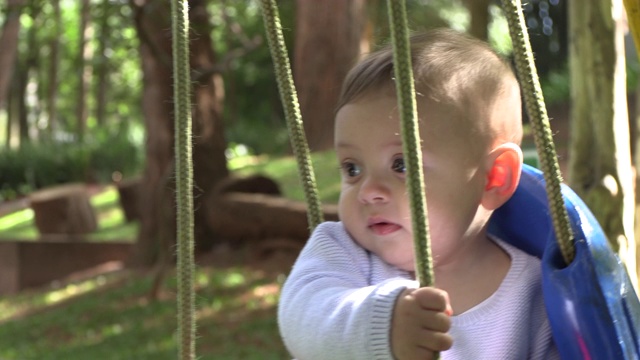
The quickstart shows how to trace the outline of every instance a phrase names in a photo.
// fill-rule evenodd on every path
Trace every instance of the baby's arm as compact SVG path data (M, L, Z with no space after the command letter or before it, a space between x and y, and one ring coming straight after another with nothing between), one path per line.
M443 351L449 349L452 344L452 337L446 332L450 329L452 312L449 302L447 293L442 290L430 287L424 287L417 289L407 289L399 296L394 309L391 332L391 341L392 351L395 359L401 360L422 359L432 359L436 351Z
M322 359L391 359L390 340L390 331L393 309L399 294L407 288L416 286L416 282L402 277L402 272L392 267L371 266L372 255L356 245L336 223L325 223L318 227L300 255L282 290L278 314L281 335L288 349L294 357L305 360ZM372 278L387 279L370 286Z

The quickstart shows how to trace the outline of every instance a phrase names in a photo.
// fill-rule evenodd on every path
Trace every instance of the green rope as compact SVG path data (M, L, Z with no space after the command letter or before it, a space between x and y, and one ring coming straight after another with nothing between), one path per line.
M179 342L178 346L179 356L181 360L195 359L195 329L194 312L195 314L193 283L194 270L193 207L192 189L193 185L192 151L191 146L192 129L190 96L189 31L188 0L172 0L173 65L175 114L175 144L177 203L177 287L178 334Z
M433 271L428 223L427 206L426 202L419 129L409 40L405 1L387 0L387 5L389 9L389 19L393 49L394 69L397 96L400 115L403 150L407 175L406 181L412 216L412 225L414 236L415 266L415 273L421 287L433 286L435 281ZM439 353L435 352L434 359L440 359Z
M514 49L516 68L523 90L526 108L531 121L535 142L546 184L546 189L554 227L558 244L566 264L570 264L574 258L575 250L573 243L574 236L570 224L568 215L561 192L561 186L562 178L552 137L551 127L549 122L528 36L525 20L519 0L501 0L507 20Z
M394 72L396 80L396 89L401 121L401 133L403 141L403 149L407 171L407 185L411 208L414 239L416 270L416 277L421 286L433 286L434 280L430 242L428 229L427 212L424 183L424 177L422 165L422 154L420 142L414 84L411 60L405 1L387 0L393 48L394 64Z
M324 220L319 198L309 150L304 132L297 95L293 81L286 46L283 35L277 6L275 0L262 0L261 3L264 23L273 62L280 95L285 112L286 121L294 153L298 167L299 176L303 183L306 202L308 206L307 214L309 227L311 231Z

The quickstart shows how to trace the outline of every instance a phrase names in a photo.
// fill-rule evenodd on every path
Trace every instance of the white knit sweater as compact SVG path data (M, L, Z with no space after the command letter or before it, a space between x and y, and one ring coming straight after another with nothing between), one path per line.
M404 289L418 287L417 282L411 279L410 274L386 263L378 257L362 248L348 236L341 222L326 222L318 226L297 260L282 290L278 313L280 332L291 355L301 360L328 359L392 359L389 336L391 319L396 298ZM546 316L541 290L540 260L498 240L497 242L511 257L511 268L497 291L490 297L470 310L452 317L452 327L450 331L454 341L451 349L440 354L443 360L460 359L518 360L527 359L559 359Z

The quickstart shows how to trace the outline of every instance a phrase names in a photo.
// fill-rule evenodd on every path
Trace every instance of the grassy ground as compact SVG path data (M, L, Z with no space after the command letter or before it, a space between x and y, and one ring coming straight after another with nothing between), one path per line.
M167 277L157 300L150 300L149 295L153 280L151 275L121 270L90 277L86 280L27 291L12 296L0 296L0 360L91 359L175 359L177 355L176 334L176 285L173 273ZM273 258L255 260L246 249L228 250L202 261L197 268L196 282L197 322L198 327L197 354L199 359L284 359L289 358L278 334L276 319L276 306L285 271L294 258L276 254ZM89 236L90 241L108 241L114 239L134 239L137 231L137 223L126 223L118 202L116 188L108 187L90 200L98 216L99 230ZM280 184L285 196L300 200L304 198L298 178L295 162L292 158L247 158L235 159L230 165L238 175L261 173L273 178ZM332 151L312 155L323 202L337 202L339 189L337 165ZM0 218L0 239L38 240L38 234L33 224L33 212L28 208Z
M284 157L275 159L261 158L242 158L230 163L230 167L239 175L245 175L259 173L266 175L274 179L280 184L284 196L291 199L304 200L304 193L298 175L297 165L292 157ZM337 203L339 197L340 187L340 178L339 165L335 157L335 151L326 151L312 154L312 161L319 191L320 201L328 203Z
M53 291L33 291L16 296L0 298L0 359L36 359L40 360L51 359L174 359L178 356L175 338L176 320L175 279L169 276L157 300L148 300L152 277L123 271L109 276L101 276ZM197 350L198 359L283 359L288 356L278 336L275 314L281 280L276 275L255 269L239 266L230 268L198 267L196 279L197 285L196 294L198 331Z

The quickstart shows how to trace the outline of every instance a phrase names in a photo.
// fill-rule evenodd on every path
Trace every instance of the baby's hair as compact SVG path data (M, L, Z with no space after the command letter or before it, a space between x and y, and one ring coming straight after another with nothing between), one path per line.
M425 99L447 108L448 113L462 121L485 116L489 107L498 99L513 89L518 89L516 77L508 62L499 55L486 43L463 33L448 29L437 29L410 36L411 57L417 100ZM387 45L368 55L351 69L344 82L337 106L337 110L349 103L354 102L364 95L381 91L388 91L395 96L395 88L392 47ZM514 114L520 122L520 114Z

